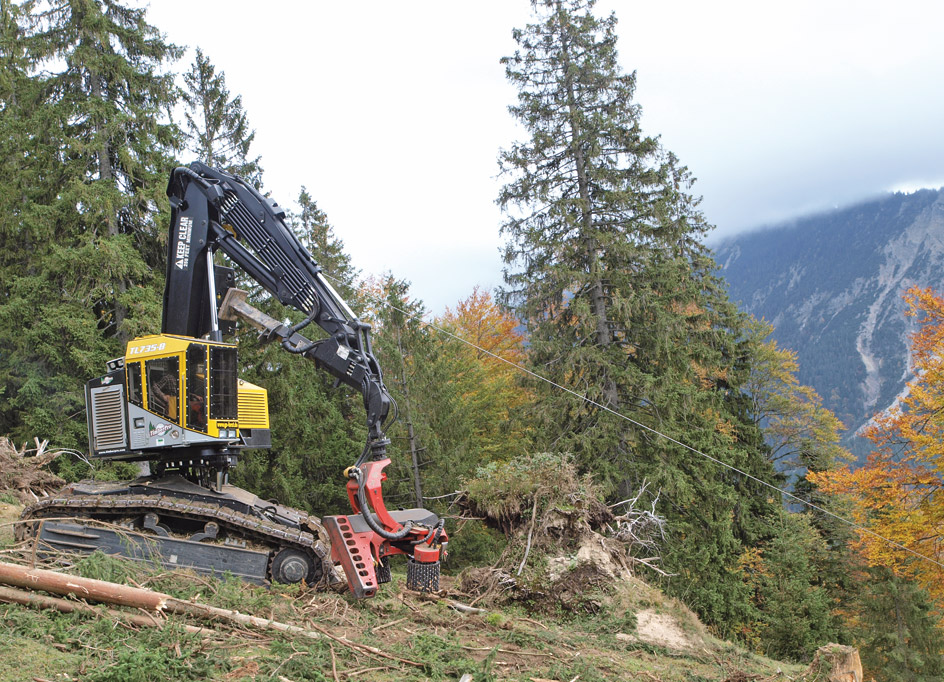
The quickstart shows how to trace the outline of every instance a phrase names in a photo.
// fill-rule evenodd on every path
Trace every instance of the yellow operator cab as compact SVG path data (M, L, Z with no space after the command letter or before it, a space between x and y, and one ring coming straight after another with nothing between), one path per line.
M88 384L90 441L93 457L134 458L148 451L191 446L218 447L268 447L270 440L266 390L238 378L236 345L181 336L162 334L139 337L128 343L124 358L109 364L111 373ZM119 416L115 411L119 406L123 414Z

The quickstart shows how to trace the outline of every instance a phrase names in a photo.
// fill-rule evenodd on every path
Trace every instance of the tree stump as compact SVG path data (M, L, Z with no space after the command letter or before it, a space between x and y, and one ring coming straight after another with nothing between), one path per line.
M863 672L858 650L854 647L835 644L828 644L818 648L808 671L800 680L838 682L863 682Z

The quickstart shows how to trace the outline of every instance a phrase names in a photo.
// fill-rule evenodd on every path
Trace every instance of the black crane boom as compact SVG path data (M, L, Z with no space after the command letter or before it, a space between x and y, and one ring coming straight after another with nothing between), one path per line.
M341 382L362 392L367 413L368 443L375 456L382 456L386 442L382 427L388 416L391 400L372 349L369 324L362 323L326 279L320 267L286 223L284 210L243 180L198 162L172 171L167 191L172 207L162 325L162 333L219 340L221 336L217 311L223 292L218 292L218 269L213 262L213 255L218 249L282 303L304 313L305 320L278 336L287 350L307 356ZM297 346L287 339L312 321L322 328L330 338Z

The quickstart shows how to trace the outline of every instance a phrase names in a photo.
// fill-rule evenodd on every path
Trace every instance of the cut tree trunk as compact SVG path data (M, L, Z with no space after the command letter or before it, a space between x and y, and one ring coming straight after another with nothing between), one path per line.
M51 609L66 613L80 612L99 617L105 615L115 620L140 627L161 627L165 621L155 616L130 613L101 607L97 608L83 602L70 600L39 594L26 590L0 586L0 602L14 603L40 609ZM205 634L213 631L184 624L183 628L188 632L198 634Z
M26 589L37 589L60 595L71 595L91 601L141 608L155 612L161 612L165 607L169 596L154 591L69 575L47 570L0 562L0 583Z
M823 674L828 682L862 682L864 678L862 667L858 650L854 647L835 644L828 644L817 649L807 674L799 679L804 680L823 680Z
M155 612L164 611L191 616L208 621L224 621L269 630L273 630L317 639L322 636L317 632L272 620L244 614L203 604L176 599L168 595L150 590L64 574L42 569L34 569L19 565L0 562L0 583L30 590L40 590L55 594L72 596L87 600L137 608Z

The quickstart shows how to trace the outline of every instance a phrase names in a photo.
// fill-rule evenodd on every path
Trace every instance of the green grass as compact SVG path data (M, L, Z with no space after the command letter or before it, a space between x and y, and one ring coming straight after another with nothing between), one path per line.
M0 682L15 682L34 677L65 682L64 675L87 682L109 681L206 680L221 681L278 680L334 682L333 667L342 678L383 682L455 681L468 672L476 682L538 678L587 682L616 679L635 679L645 672L664 682L722 681L737 671L769 677L779 667L795 678L802 668L766 660L725 643L709 644L713 652L685 654L616 639L615 632L631 632L636 618L628 604L616 600L594 614L551 618L530 612L518 605L482 614L460 614L441 602L424 601L402 590L403 574L395 571L393 584L387 585L373 600L357 601L349 597L282 586L268 589L184 573L159 572L97 553L81 559L71 571L85 576L143 585L175 596L308 627L317 626L347 641L377 647L389 658L324 637L315 640L272 633L252 632L170 616L164 629L130 628L109 618L35 610L13 605L0 605ZM183 629L184 622L215 630L208 636L193 635Z
M66 673L75 676L85 660L85 651L63 651L55 647L51 641L45 637L39 627L31 628L31 634L5 630L0 635L0 682L21 682L31 676L36 676L49 678L62 673ZM0 622L5 626L11 622L11 611L26 611L20 607L0 606ZM44 621L34 618L37 626ZM32 611L26 615L33 620Z

